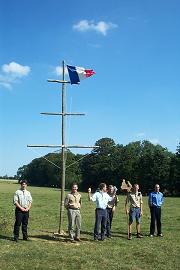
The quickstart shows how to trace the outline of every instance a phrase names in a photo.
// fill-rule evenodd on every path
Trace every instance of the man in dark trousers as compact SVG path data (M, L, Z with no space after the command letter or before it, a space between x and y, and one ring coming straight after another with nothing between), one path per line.
M115 196L114 197L114 200L113 200L109 202L108 201L107 210L107 217L106 232L106 236L109 238L111 238L111 228L113 217L115 210L116 207L118 202L119 202L117 195L116 196L117 188L115 186L111 185L109 185L107 194L111 197Z
M102 240L102 242L105 238L106 229L107 219L107 208L108 202L113 201L114 199L114 194L112 197L107 194L107 188L105 183L101 183L99 186L99 190L97 191L92 195L91 194L91 188L88 189L88 197L90 201L96 202L95 218L94 235L94 240ZM101 229L100 238L99 235L99 228L101 225Z
M15 192L13 200L15 207L16 205L15 214L14 235L14 241L16 241L17 242L19 238L19 232L21 224L22 224L22 228L23 240L27 240L28 238L27 232L27 228L29 216L29 211L31 207L32 203L32 198L30 192L26 190L27 186L27 182L26 180L22 180L20 183L21 187Z
M163 195L160 191L160 187L159 184L156 184L155 187L155 191L150 193L149 195L149 199L148 201L150 209L151 216L150 231L150 237L153 237L155 232L155 222L157 226L157 236L158 236L162 237L161 222L161 207L163 203L164 200Z

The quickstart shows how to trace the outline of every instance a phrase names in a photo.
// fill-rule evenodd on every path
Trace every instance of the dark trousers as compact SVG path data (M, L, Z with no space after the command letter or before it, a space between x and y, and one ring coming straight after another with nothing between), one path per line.
M113 213L112 208L107 208L107 217L106 230L106 234L107 236L111 236L111 228L113 216Z
M107 210L105 209L96 208L95 213L95 220L94 235L94 239L99 239L99 228L101 224L101 232L100 236L101 240L104 240L105 236L107 220Z
M17 208L16 207L15 213L15 217L16 221L15 219L14 230L14 238L17 239L19 238L19 232L21 224L22 224L22 229L23 239L27 239L28 235L27 234L27 228L29 216L29 210L28 212L24 212Z
M150 234L153 235L154 235L155 231L155 223L157 227L157 233L158 235L161 234L161 208L159 207L150 207L151 218L150 229Z

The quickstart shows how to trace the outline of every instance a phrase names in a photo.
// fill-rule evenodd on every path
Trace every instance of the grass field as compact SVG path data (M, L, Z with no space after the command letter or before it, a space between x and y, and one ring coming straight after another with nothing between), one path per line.
M152 239L148 237L150 217L147 202L147 198L144 197L144 215L142 221L142 229L143 239L138 239L134 236L131 241L127 241L127 220L124 211L124 196L119 196L120 201L115 214L112 227L112 239L103 241L93 241L94 211L95 205L87 200L87 195L82 193L83 199L82 212L82 226L81 243L71 243L65 239L59 238L54 239L53 233L58 231L59 217L59 203L60 191L56 189L33 187L28 187L33 197L33 206L30 212L29 227L29 231L30 241L20 241L16 243L12 241L12 235L14 220L14 207L12 203L12 198L19 185L12 182L0 181L0 270L32 270L37 269L44 270L48 269L59 270L81 269L85 270L124 269L138 270L155 269L161 270L180 269L180 198L166 198L162 212L163 231L164 237L162 238L155 237ZM64 218L64 231L67 227L67 220L65 211ZM133 229L135 233L135 227Z

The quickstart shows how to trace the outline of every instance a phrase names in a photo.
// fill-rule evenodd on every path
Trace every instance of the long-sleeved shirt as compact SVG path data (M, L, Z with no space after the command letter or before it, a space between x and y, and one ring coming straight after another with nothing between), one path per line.
M163 193L159 192L154 192L156 191L152 192L149 194L149 205L153 207L153 206L156 207L161 207L161 206L163 203L164 202Z
M20 206L24 208L28 208L29 206L32 202L32 197L30 192L26 190L22 190L20 189L16 191L13 198L13 202L15 205L17 201L18 202Z
M114 198L109 196L109 195L105 192L99 191L101 192L96 192L89 198L94 202L96 202L96 208L105 209L107 208L108 202L112 201Z

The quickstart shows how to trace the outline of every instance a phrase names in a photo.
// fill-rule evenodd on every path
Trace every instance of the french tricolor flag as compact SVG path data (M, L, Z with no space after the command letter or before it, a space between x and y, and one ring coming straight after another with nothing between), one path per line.
M82 67L72 66L67 65L67 69L68 71L71 84L79 84L81 80L89 77L95 74L95 72L91 69L86 69Z

